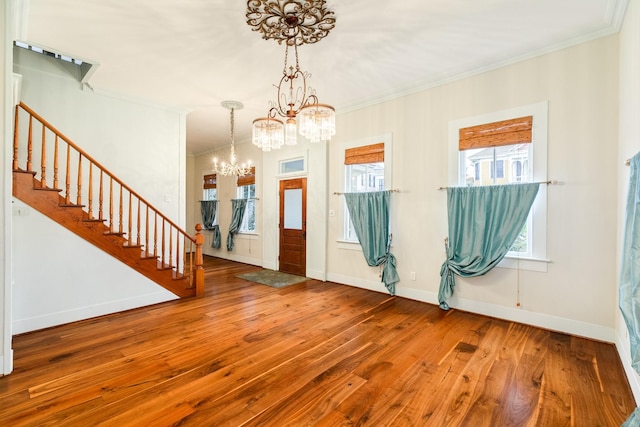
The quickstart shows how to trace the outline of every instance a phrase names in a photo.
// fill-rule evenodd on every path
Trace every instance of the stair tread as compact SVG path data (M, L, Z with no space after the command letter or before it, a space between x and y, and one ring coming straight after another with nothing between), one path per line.
M126 243L122 245L123 248L128 249L139 249L143 247L143 245L137 244L132 244Z
M14 169L13 172L17 173L21 173L30 174L34 176L38 173L34 171L29 171L21 169Z
M63 203L65 204L59 204L60 207L71 208L84 208L85 206L86 205L70 204Z
M58 193L62 191L62 189L59 189L47 187L34 187L34 190L41 191L47 191L58 192Z

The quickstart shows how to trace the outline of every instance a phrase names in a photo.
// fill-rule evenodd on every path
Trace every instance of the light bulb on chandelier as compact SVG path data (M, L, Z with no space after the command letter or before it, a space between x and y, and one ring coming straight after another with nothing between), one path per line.
M283 145L296 145L298 132L312 142L329 141L335 133L335 110L331 105L319 103L314 91L307 83L310 74L300 69L297 46L304 44L314 43L327 36L336 23L332 12L326 9L324 0L307 0L303 1L285 0L247 0L247 22L254 31L260 31L265 39L275 39L280 44L285 41L285 53L283 74L277 86L276 101L271 103L267 116L253 120L253 144L267 151L279 148ZM295 66L288 63L289 47L295 51ZM285 121L280 120L275 117L280 115Z
M235 152L234 131L234 124L235 126L234 114L235 110L243 109L243 104L237 101L223 101L220 105L230 110L230 134L231 138L230 149L229 163L223 162L219 165L217 158L213 159L214 166L213 167L213 172L225 176L229 176L233 175L238 176L243 176L251 173L251 163L250 159L247 163L237 164L237 157Z

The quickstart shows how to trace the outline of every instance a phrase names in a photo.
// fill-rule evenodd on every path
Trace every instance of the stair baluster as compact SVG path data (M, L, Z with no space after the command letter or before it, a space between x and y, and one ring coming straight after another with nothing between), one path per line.
M59 139L58 135L55 136L54 149L54 169L53 188L55 189L59 188L58 171L58 164L59 160L58 156Z
M41 149L41 188L47 188L46 181L46 132L45 134L46 128L42 126Z

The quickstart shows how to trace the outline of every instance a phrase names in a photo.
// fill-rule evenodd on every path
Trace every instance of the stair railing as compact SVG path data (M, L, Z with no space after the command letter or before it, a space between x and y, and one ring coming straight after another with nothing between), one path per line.
M125 247L140 248L142 258L154 258L158 260L158 269L172 269L174 278L186 277L190 288L195 287L197 296L204 293L201 243L196 245L200 231L193 237L187 233L137 193L24 103L20 102L16 107L14 130L13 161L13 170L29 171L39 180L43 189L59 189L64 199L64 206L82 206L91 221L103 222L109 227L109 234L121 235L127 239ZM27 129L22 129L20 125L28 117ZM26 150L19 144L26 136ZM38 171L32 167L39 162ZM52 186L48 184L52 173ZM60 162L64 169L61 175ZM21 169L21 165L25 165L26 169Z

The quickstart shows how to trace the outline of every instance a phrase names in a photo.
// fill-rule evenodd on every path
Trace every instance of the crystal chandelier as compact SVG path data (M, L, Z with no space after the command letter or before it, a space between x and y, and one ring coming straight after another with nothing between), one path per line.
M237 157L235 153L234 136L234 111L243 108L243 104L237 101L223 101L220 105L230 110L230 127L231 143L229 163L222 162L219 166L217 158L213 158L214 164L213 172L225 176L243 176L249 174L251 171L251 161L241 164L237 164Z
M314 90L306 84L310 74L299 69L298 46L317 42L328 35L329 31L335 27L335 18L332 11L326 9L324 0L247 0L247 22L253 30L261 32L263 39L274 39L280 44L285 41L285 53L283 75L276 86L277 92L276 101L270 103L271 107L266 117L254 119L252 142L264 151L280 148L283 144L296 145L298 132L312 142L329 141L335 133L335 109L330 105L319 103ZM289 48L295 52L295 66L289 63ZM283 120L275 117L280 116Z

